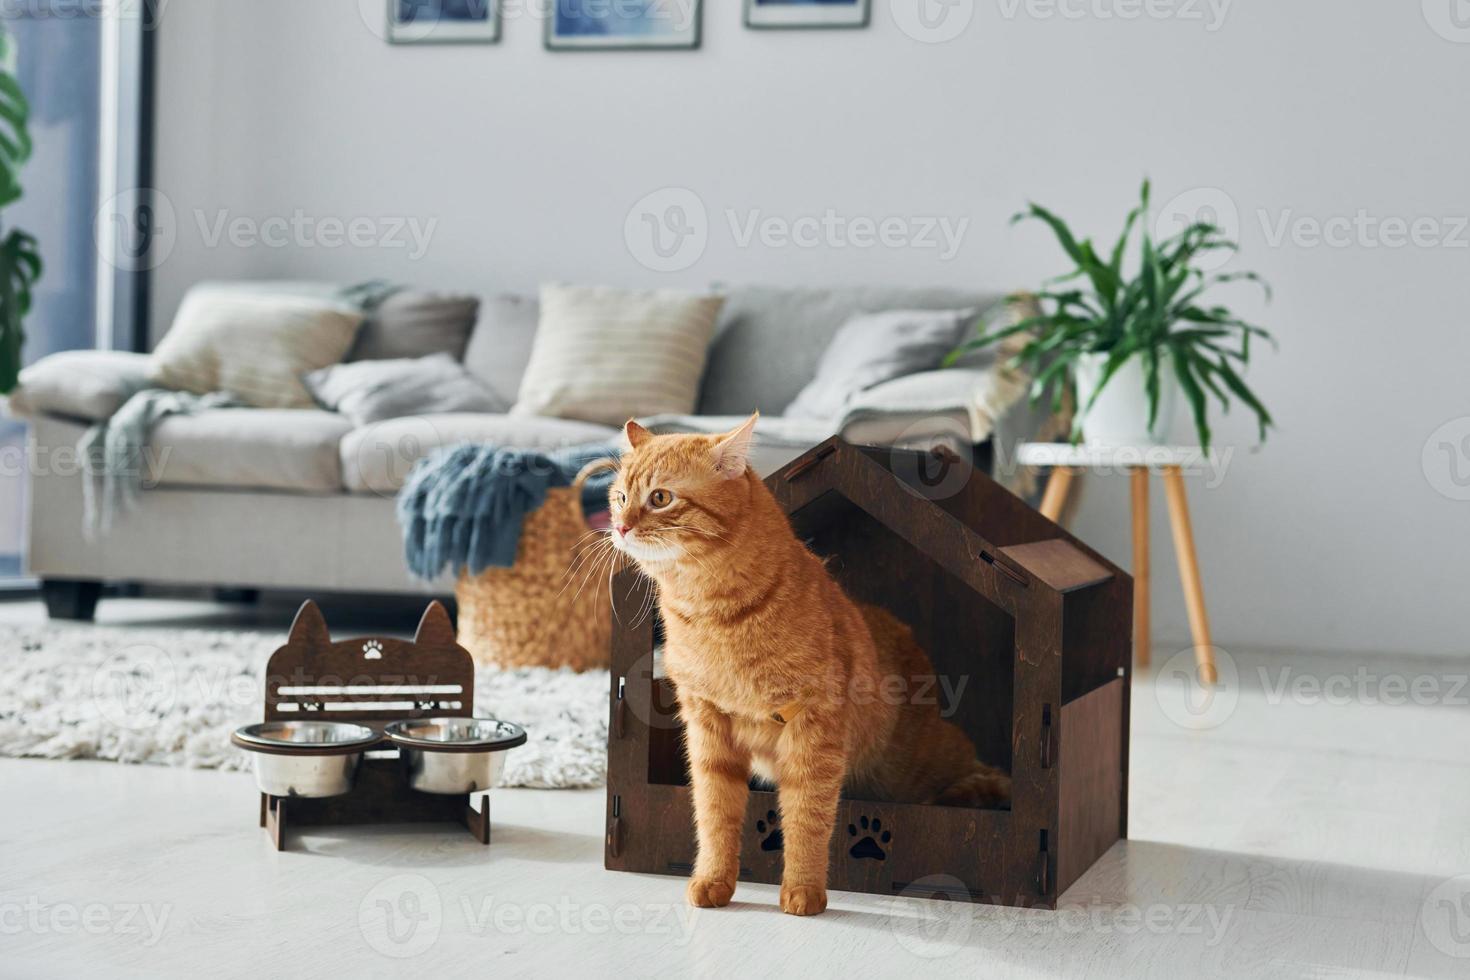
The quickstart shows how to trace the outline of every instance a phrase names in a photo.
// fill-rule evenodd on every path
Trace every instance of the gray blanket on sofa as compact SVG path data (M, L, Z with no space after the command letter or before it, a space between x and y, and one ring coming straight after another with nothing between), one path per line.
M161 468L167 458L152 462L146 454L150 433L157 422L171 415L190 415L213 408L240 407L244 404L232 395L223 392L202 395L159 389L145 389L135 393L108 419L92 426L84 434L77 446L84 470L84 531L89 537L110 529L114 517L134 506L152 467Z
M484 445L462 444L445 448L418 461L398 495L396 511L404 538L406 564L413 575L432 581L447 569L477 574L487 568L513 566L525 517L544 503L549 488L571 486L578 472L589 463L618 456L618 450L602 443L543 452ZM583 487L583 508L588 513L605 508L610 472L588 478Z

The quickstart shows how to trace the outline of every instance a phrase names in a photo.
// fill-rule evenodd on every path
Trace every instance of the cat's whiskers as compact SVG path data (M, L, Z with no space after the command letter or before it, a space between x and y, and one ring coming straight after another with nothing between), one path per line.
M577 552L563 576L566 581L558 595L558 597L564 592L582 566L594 556L605 546L611 546L611 531L595 532L603 535L602 539L584 547L577 548Z
M657 593L657 583L650 579L639 615L634 624L635 628L642 623L647 616L651 616L655 610Z
M607 537L588 550L595 553L587 565L572 601L575 602L588 582L594 575L599 573L605 561L610 564L618 553L616 548L612 544L610 537Z

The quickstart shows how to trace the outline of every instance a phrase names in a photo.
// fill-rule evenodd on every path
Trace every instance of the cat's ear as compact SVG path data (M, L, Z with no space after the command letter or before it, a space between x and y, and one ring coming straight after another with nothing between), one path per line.
M651 433L635 421L630 420L625 423L624 434L631 448L636 449L645 441L651 437Z
M759 418L758 410L736 429L718 439L714 448L714 464L717 472L727 479L737 479L745 473L755 425Z

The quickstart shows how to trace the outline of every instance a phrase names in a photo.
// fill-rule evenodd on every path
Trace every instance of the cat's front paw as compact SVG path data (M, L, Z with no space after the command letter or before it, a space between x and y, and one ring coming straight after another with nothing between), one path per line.
M689 882L686 893L689 905L702 908L716 908L728 906L733 896L735 884L721 880L710 878L692 878Z
M816 885L783 885L780 894L780 905L783 912L800 916L817 915L827 908L827 893L825 887Z

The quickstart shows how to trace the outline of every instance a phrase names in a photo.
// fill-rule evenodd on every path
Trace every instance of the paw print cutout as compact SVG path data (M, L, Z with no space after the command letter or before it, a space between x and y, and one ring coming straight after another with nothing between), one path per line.
M856 840L849 850L849 855L855 859L886 860L892 839L891 831L883 830L880 819L875 817L871 820L865 815L860 817L858 824L848 824L848 835Z
M363 644L363 651L364 659L371 660L382 660L382 644L376 640L369 640Z
M760 846L762 851L768 852L784 850L784 838L779 824L780 820L779 815L776 811L772 810L766 814L765 819L757 821L756 828L761 838Z

